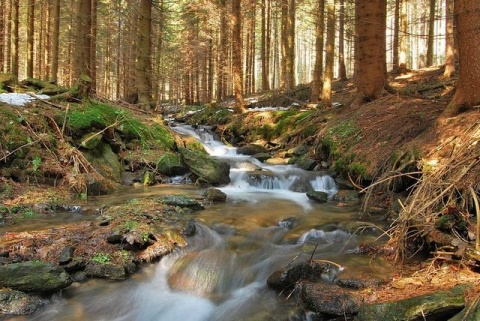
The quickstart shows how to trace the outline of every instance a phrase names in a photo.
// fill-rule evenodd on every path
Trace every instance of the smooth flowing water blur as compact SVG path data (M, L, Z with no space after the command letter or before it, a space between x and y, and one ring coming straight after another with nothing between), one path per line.
M336 187L332 179L322 173L305 172L291 166L265 166L243 155L236 155L235 150L219 144L218 148L227 152L218 152L217 147L212 147L211 153L232 161L231 184L221 188L227 195L226 203L206 205L206 209L195 214L197 233L188 239L189 245L161 259L159 263L144 266L140 272L123 282L114 282L103 280L93 280L80 284L76 283L50 299L51 303L44 309L33 316L8 318L8 320L85 320L151 321L264 320L297 320L295 296L280 295L266 286L266 280L270 274L295 260L304 261L309 260L316 245L314 258L333 261L343 266L351 274L367 273L386 276L390 271L388 264L377 259L355 254L359 244L374 241L378 234L352 235L339 228L354 219L359 205L331 202L321 204L315 203L307 198L305 193L292 190L292 186L306 186L332 194L336 193ZM194 186L180 185L165 185L140 189L126 188L112 195L90 199L93 206L108 205L154 195L184 194L199 195L204 191ZM289 223L278 223L287 218Z

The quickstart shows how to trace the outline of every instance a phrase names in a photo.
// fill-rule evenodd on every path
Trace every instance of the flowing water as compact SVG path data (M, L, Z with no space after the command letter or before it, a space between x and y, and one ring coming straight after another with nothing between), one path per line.
M360 243L373 241L379 234L352 235L339 228L354 219L359 204L349 204L330 202L322 204L314 203L305 196L305 189L313 188L333 195L337 190L332 178L320 172L306 172L292 166L267 166L244 155L237 155L235 150L215 141L207 131L195 131L188 127L175 127L179 133L191 135L202 141L210 154L225 159L232 164L230 185L221 188L227 195L226 203L210 205L196 214L196 234L188 239L189 245L163 258L159 263L146 266L139 272L124 282L113 282L102 280L90 280L81 284L76 283L50 299L50 304L34 316L9 318L9 320L111 320L126 321L267 320L301 320L306 318L298 315L295 296L288 297L268 289L266 280L270 274L296 260L309 260L317 243L314 258L335 261L351 273L373 273L379 275L390 273L390 267L382 261L355 254ZM93 204L105 204L153 195L184 194L198 195L203 191L191 185L165 185L136 190L124 189L113 195L105 196L92 200ZM337 270L331 277L335 278Z

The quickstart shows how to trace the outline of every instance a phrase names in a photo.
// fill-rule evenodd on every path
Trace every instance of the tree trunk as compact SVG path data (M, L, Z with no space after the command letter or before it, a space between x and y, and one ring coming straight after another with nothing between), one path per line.
M338 61L338 78L342 81L347 79L346 69L345 62L344 37L345 33L345 0L340 0L339 17L339 38L338 42L339 42L338 46L339 50Z
M97 59L96 55L97 33L97 6L98 8L97 0L91 0L91 21L90 42L91 40L90 49L90 76L92 80L91 87L94 94L96 93L97 89L96 90L97 78Z
M325 0L318 0L317 5L317 13L315 35L315 50L316 52L314 69L312 77L312 85L311 102L317 102L320 98L320 94L322 86L323 66L323 60L324 38L324 18Z
M355 0L355 21L356 25L355 32L355 84L358 92L358 96L353 105L359 105L364 102L374 100L381 97L383 89L387 82L386 61L386 1L382 0Z
M5 36L5 27L7 19L4 18L7 16L7 12L5 12L8 8L7 9L5 5L1 5L0 8L0 73L6 72L5 71L4 67L5 63L5 54L4 56L5 50L5 40L4 42Z
M480 32L480 20L477 15L480 11L480 1L476 0L456 0L454 8L455 18L457 23L459 60L459 74L455 93L452 99L442 115L445 117L450 117L472 108L480 103Z
M33 78L34 48L34 29L35 17L34 13L35 5L35 0L28 0L27 17L27 55L26 70L26 74L27 78Z
M91 48L90 34L91 28L91 0L79 0L77 8L77 19L76 34L74 48L74 62L73 66L72 79L74 83L82 84L83 87L79 92L81 98L86 98L90 92L91 79L90 74L91 68L90 64L91 60L90 58ZM85 80L90 79L90 82Z
M286 71L287 75L286 80L287 81L286 86L287 90L295 88L295 23L296 9L295 0L289 0L288 9L287 39L287 50Z
M151 44L151 36L152 4L151 0L141 0L138 23L136 65L135 63L136 87L136 92L138 96L138 102L143 110L149 110L151 101Z
M430 0L429 19L428 43L427 48L426 66L432 66L433 64L434 48L434 35L435 19L436 1L434 0Z
M243 95L242 54L242 49L241 32L242 28L241 23L241 0L232 0L232 23L233 27L232 38L232 60L234 92L236 100L235 113L241 113L246 111L244 106Z
M267 25L269 22L267 18L267 5L266 0L262 0L261 5L261 57L262 73L261 71L262 77L262 91L270 90L269 79L269 74L267 58L268 57L267 52L267 48L269 49L267 45L267 29L268 31Z
M445 70L443 76L450 79L455 72L455 47L454 43L455 39L454 34L453 8L453 0L445 0L445 4L446 12L445 11L446 19L446 31L445 29L446 37L445 60Z
M407 53L408 47L407 49L408 39L408 14L407 16L408 8L408 0L401 0L400 7L400 33L399 60L399 64L398 73L405 73L408 71L407 64Z
M217 69L217 80L216 101L220 102L224 99L225 93L225 88L226 80L225 80L227 68L226 63L227 41L227 35L228 37L227 28L226 14L227 9L226 6L225 1L221 1L220 16L220 27L218 56Z
M12 72L18 79L19 73L19 0L12 0L12 48L11 52L12 58L11 57L12 63Z
M322 101L323 105L327 106L331 106L332 91L332 87L334 63L335 32L335 4L334 0L327 0L327 30L326 53L325 72L324 72L322 92Z
M281 27L280 38L281 50L280 52L281 56L280 63L281 67L280 74L280 89L285 90L287 89L287 81L288 83L287 76L287 58L289 50L288 49L288 39L287 41L288 33L288 8L289 0L281 0Z
M400 21L400 10L401 0L395 0L394 19L394 32L393 36L392 53L392 69L394 73L398 73L399 69L399 43Z

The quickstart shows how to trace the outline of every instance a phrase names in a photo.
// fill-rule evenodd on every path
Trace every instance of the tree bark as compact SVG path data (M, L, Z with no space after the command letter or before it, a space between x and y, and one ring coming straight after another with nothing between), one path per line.
M322 102L324 106L331 106L332 91L332 87L334 63L335 32L335 4L334 0L327 0L327 30L326 51L325 72L324 72L322 92Z
M12 48L11 52L12 56L12 72L18 79L19 73L19 0L12 0Z
M4 56L5 50L5 40L4 42L5 36L5 31L6 21L5 16L6 18L7 14L6 10L8 9L5 5L1 5L0 8L0 73L6 72L5 71L4 67L5 63L5 54Z
M443 75L446 79L452 77L455 72L455 46L454 42L455 42L454 32L453 9L453 0L445 0L445 4L446 12L445 10L446 20L446 31L445 29L446 37L445 60L445 70Z
M74 61L72 75L73 83L80 84L85 88L79 89L79 95L81 98L85 98L89 95L91 87L91 80L90 74L91 68L90 64L91 60L90 58L91 48L90 34L91 28L91 0L79 0L77 7L77 19L76 34L74 48ZM89 79L90 81L85 81Z
M217 69L217 80L216 101L220 102L224 99L225 93L225 86L226 82L225 78L227 69L226 64L227 40L227 31L226 12L227 10L225 0L220 1L220 27L218 56Z
M347 79L347 75L346 71L345 60L344 39L345 33L345 0L340 0L339 17L339 35L338 46L339 50L338 59L338 78L343 81Z
M323 60L324 38L324 22L325 0L318 0L317 5L316 29L315 30L315 55L316 53L314 69L312 77L312 85L311 102L316 102L320 99L320 95L322 86L323 66Z
M152 4L151 0L141 0L138 24L137 48L135 69L136 81L136 92L138 96L138 102L145 111L150 109L152 86L151 85L151 41L151 34L152 26L151 22L152 18Z
M287 90L295 88L295 27L296 7L295 0L289 0L288 7L287 33L287 50L286 71L287 75L286 80L287 81L286 86Z
M281 25L280 40L281 48L280 55L281 53L280 66L281 67L280 74L280 89L285 90L287 89L287 82L288 84L287 75L287 67L288 51L289 53L288 46L288 39L287 41L288 33L288 8L289 0L281 0Z
M459 74L455 92L449 104L442 114L445 117L450 117L472 108L480 103L480 32L480 20L477 15L480 11L480 1L476 0L456 0L454 10L457 27L459 59Z
M241 0L232 0L232 23L233 27L232 36L232 60L234 92L236 100L235 113L242 113L246 111L244 106L243 93L243 86L242 63L242 47L241 32L242 28L241 23Z
M387 83L386 60L386 1L382 0L355 0L355 21L356 25L355 32L355 73L354 80L358 93L357 97L354 104L358 106L364 102L374 100L381 97L383 89Z
M27 53L26 72L27 78L33 78L33 70L34 64L33 66L34 54L34 29L35 17L34 13L35 7L35 0L28 0L27 17Z
M429 19L428 43L427 48L427 55L426 66L432 66L433 64L434 48L434 38L435 16L436 4L436 0L430 0Z

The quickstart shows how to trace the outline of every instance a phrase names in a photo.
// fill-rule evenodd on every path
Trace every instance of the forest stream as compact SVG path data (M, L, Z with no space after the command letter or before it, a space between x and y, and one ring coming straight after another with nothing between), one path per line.
M196 233L188 239L188 246L177 250L161 259L158 263L143 266L142 270L123 282L119 282L91 279L84 283L76 283L50 298L50 304L44 309L31 316L8 317L4 320L136 320L140 321L159 320L308 320L310 316L298 310L296 295L280 294L268 288L266 280L273 272L286 266L293 261L306 261L314 259L334 262L338 267L321 276L326 283L331 282L341 273L352 275L366 274L380 278L388 278L392 271L391 266L380 258L376 259L358 254L359 244L374 242L381 233L373 229L360 233L352 233L348 225L355 220L359 204L355 202L339 202L330 200L326 203L316 203L308 199L305 193L293 191L307 185L318 191L324 191L331 196L338 191L333 179L324 173L303 171L291 165L267 166L247 156L236 154L236 150L214 140L207 131L194 131L191 127L182 126L173 128L182 135L192 135L200 140L210 154L231 163L230 184L219 189L228 195L225 203L206 205L206 209L195 214ZM175 184L136 189L131 187L122 189L111 195L90 198L88 206L94 207L118 203L133 198L140 199L147 196L180 194L198 196L204 190L187 184ZM80 215L72 215L70 219L78 220Z

